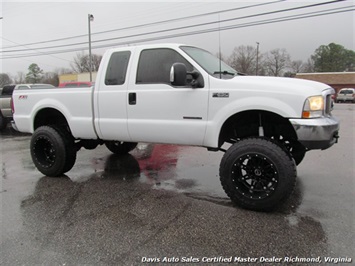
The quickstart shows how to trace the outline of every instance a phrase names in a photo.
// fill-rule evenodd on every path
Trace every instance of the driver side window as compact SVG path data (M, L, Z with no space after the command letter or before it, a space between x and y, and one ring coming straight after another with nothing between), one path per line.
M171 68L174 63L183 63L187 66L187 71L193 71L193 66L189 62L178 53L172 49L164 48L160 48L158 49L151 49L143 50L141 53L138 65L136 81L136 84L152 84L156 83L165 84L170 84L170 72Z

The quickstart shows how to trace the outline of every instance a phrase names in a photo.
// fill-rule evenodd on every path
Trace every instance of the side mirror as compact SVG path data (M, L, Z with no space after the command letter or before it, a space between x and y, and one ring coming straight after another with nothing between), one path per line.
M177 86L186 86L187 82L186 83L187 73L187 69L185 64L181 63L174 63L171 68L170 73L170 81L172 85Z

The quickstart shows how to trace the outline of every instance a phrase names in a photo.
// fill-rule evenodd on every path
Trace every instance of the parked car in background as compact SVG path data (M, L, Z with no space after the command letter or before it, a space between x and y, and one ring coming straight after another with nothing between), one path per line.
M344 102L350 102L355 103L355 89L353 88L344 88L340 90L337 95L336 100L337 103Z
M38 83L36 84L17 84L15 88L15 90L20 89L18 90L25 89L45 89L54 88L56 87L50 84L42 84Z
M13 118L13 116L11 108L11 100L14 89L20 89L18 90L27 89L43 89L54 88L54 86L50 84L12 84L10 85L6 85L1 89L0 98L0 130L4 129L7 125Z
M11 100L12 94L14 89L16 85L12 84L13 85L6 85L1 89L0 96L0 130L5 129L8 123L8 122L12 120Z
M58 87L89 87L94 86L94 82L67 82L63 83L60 83Z

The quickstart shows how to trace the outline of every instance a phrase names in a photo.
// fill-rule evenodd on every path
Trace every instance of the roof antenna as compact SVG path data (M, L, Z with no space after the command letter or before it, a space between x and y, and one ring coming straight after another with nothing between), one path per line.
M220 25L220 13L218 13L219 27L219 32L218 30L219 34L219 71L220 79L222 79L222 72L221 65L222 64L221 60L222 62L221 55L222 57L221 52L221 40Z
M222 79L222 62L221 45L221 19L220 15L222 14L218 13L218 43L219 57L218 55L219 59L219 78Z

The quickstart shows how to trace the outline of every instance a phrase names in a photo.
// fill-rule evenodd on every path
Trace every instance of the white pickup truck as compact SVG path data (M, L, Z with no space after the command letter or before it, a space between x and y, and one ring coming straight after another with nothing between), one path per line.
M238 75L236 71L204 50L186 45L172 44L156 44L110 49L104 54L94 87L87 88L15 90L13 96L14 126L18 131L33 133L30 146L31 155L35 165L42 174L50 176L60 176L71 169L75 163L77 151L81 148L93 149L104 143L110 151L117 154L127 153L134 149L138 142L161 143L202 146L212 151L221 151L225 152L220 165L220 180L226 193L234 203L242 207L254 210L268 210L275 207L292 193L296 178L296 165L302 161L306 151L313 149L327 149L337 142L339 123L331 114L333 89L324 84L310 81L288 78L258 77Z

